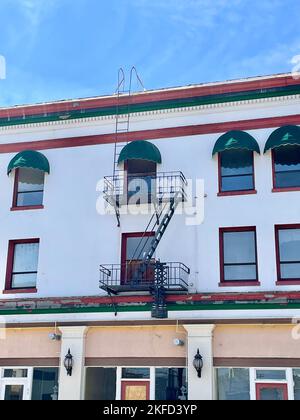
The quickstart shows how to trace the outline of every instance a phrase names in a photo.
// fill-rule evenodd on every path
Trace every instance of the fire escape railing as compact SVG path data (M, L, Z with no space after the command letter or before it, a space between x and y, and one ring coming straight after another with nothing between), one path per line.
M173 198L175 195L181 197L182 201L186 201L186 193L187 181L182 172L165 172L154 174L128 174L125 170L122 175L105 177L104 180L104 198L107 202L115 207L121 207L121 205L150 203L157 202L166 202Z
M100 265L100 287L104 290L109 291L114 294L117 294L123 291L148 291L157 281L157 267L163 265L164 273L164 281L162 285L168 291L184 291L188 290L188 280L190 273L190 269L185 264L178 262L161 263L153 260L146 264L146 269L141 271L141 266L143 262L136 261L123 264Z

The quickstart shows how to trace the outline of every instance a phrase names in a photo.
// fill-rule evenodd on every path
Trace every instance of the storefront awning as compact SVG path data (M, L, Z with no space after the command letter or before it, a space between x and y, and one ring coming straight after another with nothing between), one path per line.
M28 168L40 170L47 173L50 173L50 166L48 160L44 155L39 152L30 150L26 150L21 152L14 157L9 164L7 170L8 176L14 169L21 168Z
M245 132L241 131L230 131L219 138L215 145L213 152L213 156L218 153L220 153L226 150L237 149L244 149L252 151L256 151L260 155L260 148L256 140L249 134Z
M267 142L265 148L264 152L265 154L268 150L272 150L283 146L292 146L299 145L300 147L300 127L298 126L291 125L287 126L284 126L278 129L272 133Z
M137 159L138 160L145 160L153 162L160 164L162 163L162 158L159 150L156 146L149 142L145 141L134 141L125 146L121 152L118 162L120 164L125 161Z

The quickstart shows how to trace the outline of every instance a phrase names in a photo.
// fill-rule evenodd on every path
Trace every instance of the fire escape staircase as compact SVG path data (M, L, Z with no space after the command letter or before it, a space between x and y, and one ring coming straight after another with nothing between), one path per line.
M166 296L168 292L188 292L188 283L187 278L191 271L183 263L162 263L154 259L155 253L172 219L179 204L185 201L185 194L184 187L177 192L173 187L166 193L153 194L151 201L154 206L154 211L134 253L131 261L127 262L125 267L119 265L101 266L100 271L101 276L100 283L100 288L106 291L111 296L130 292L143 291L150 292L153 297L152 318L167 318ZM118 78L116 116L116 129L113 176L106 187L109 191L105 198L114 208L118 224L120 228L120 209L122 202L120 195L125 179L124 171L120 169L118 164L121 151L129 143L120 141L120 135L130 132L130 111L133 80L135 75L138 84L143 87L142 83L134 66L130 73L129 89L125 91L125 75L123 69L119 70ZM184 176L180 172L180 179L183 185L187 185ZM122 98L127 95L127 105L123 105ZM122 285L122 277L125 271L126 282ZM150 236L153 232L155 232L154 236ZM129 271L129 279L126 278Z

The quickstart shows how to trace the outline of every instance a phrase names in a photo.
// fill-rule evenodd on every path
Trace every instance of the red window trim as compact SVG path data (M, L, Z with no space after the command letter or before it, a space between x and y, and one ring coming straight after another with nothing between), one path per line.
M300 187L291 187L281 188L276 186L276 178L275 161L274 150L271 151L272 167L272 171L273 187L272 191L273 193L288 192L295 192L300 191Z
M254 188L251 190L228 191L224 192L222 190L222 178L221 157L221 153L218 153L218 184L219 188L218 197L232 196L245 195L252 195L257 194L257 191L255 187L256 183L255 168L255 163L254 152L252 152L253 160L253 178Z
M258 261L257 238L257 231L255 226L248 227L244 227L222 228L219 229L219 236L220 258L220 274L221 280L218 287L252 287L250 286L256 287L261 285L259 280L258 265ZM230 232L250 232L250 231L255 233L255 242L256 264L256 270L257 280L245 281L225 281L224 258L224 233Z
M9 240L8 251L7 267L5 285L5 289L2 294L15 294L22 293L22 294L29 293L27 294L33 293L37 293L37 288L30 288L26 289L22 288L18 289L12 288L12 275L14 259L15 246L19 244L27 244L40 243L40 239L34 238L35 239Z
M13 192L13 197L12 206L10 210L13 211L19 211L36 210L40 210L44 209L44 206L43 205L23 206L19 206L17 205L18 193L19 170L19 168L16 168L15 171L14 183Z
M277 280L276 285L280 286L287 285L300 285L300 278L298 279L285 279L281 278L281 267L280 254L279 235L279 231L282 230L287 230L300 229L300 224L287 224L283 225L275 225L275 240L276 254L277 276Z
M281 388L283 391L284 396L284 400L288 401L288 385L284 383L269 383L265 382L267 383L257 383L256 386L256 399L261 401L260 394L262 388L276 389Z
M123 380L121 382L121 400L124 401L125 401L126 394L126 390L127 386L145 386L146 388L146 400L149 401L150 399L150 380L139 381Z

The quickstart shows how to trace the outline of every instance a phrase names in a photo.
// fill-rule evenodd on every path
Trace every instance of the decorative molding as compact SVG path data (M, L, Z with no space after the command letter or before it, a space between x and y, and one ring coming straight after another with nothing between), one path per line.
M179 113L185 113L208 110L225 108L235 108L250 105L267 104L267 103L300 101L300 94L289 95L276 97L270 97L266 98L245 100L202 105L182 107L178 108L172 108L157 110L137 112L131 113L131 117L138 120L142 117L147 117L155 115L163 115ZM0 126L0 133L3 132L15 130L21 130L25 128L52 127L55 126L66 126L83 124L84 125L92 122L111 121L115 120L116 116L114 113L113 115L99 116L66 120L42 122L4 126Z

